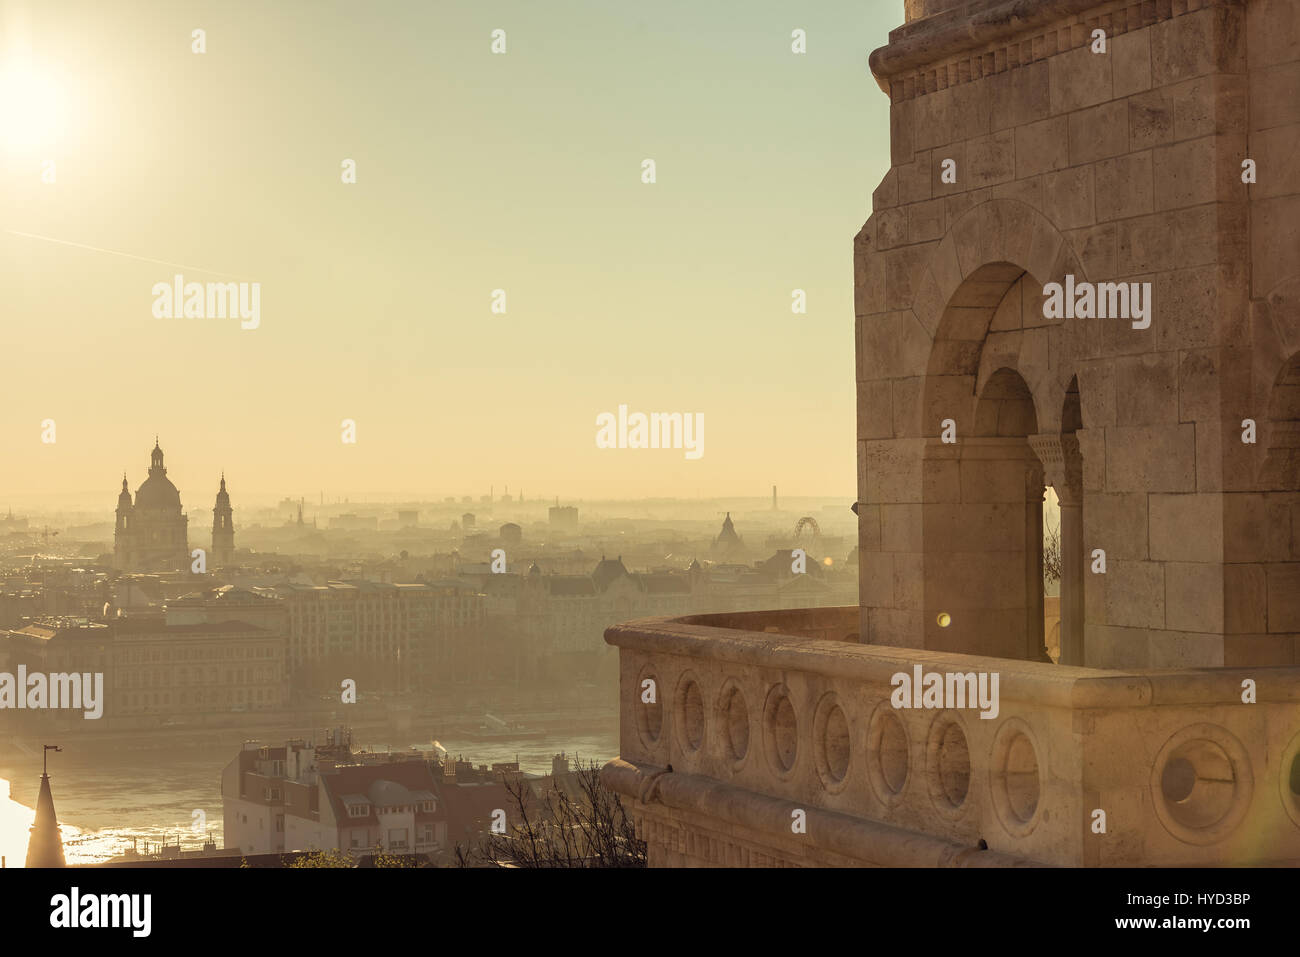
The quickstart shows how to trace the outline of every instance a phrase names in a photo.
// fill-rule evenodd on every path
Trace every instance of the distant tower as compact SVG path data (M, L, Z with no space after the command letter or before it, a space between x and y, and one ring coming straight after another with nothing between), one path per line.
M778 511L777 498L777 486L773 484L772 489L772 511Z
M704 576L703 570L697 558L693 558L687 569L687 576L692 588L696 587L700 581Z
M234 564L234 542L233 513L223 472L213 511L212 544L212 560L215 566L220 567Z
M721 547L733 547L741 545L742 541L736 532L734 525L729 512L727 512L719 536L715 540L715 544Z
M61 750L55 746L44 745L43 767L34 823L31 828L25 866L30 868L66 867L63 849L50 787L48 771L44 765L45 757L49 750Z
M132 539L129 527L129 517L132 510L132 497L129 490L127 478L124 471L121 490L116 510L115 547L115 563L118 568L128 568L132 566L133 562L130 552L130 547Z
M731 562L745 560L747 556L747 550L744 545L743 540L737 533L733 522L728 511L724 520L719 536L713 541L711 551L715 560L722 560Z

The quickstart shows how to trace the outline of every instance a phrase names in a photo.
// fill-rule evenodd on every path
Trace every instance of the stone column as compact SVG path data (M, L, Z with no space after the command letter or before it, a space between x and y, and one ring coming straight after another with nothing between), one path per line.
M1029 438L1030 444L1043 464L1045 481L1056 490L1061 512L1061 583L1060 587L1061 641L1060 664L1084 665L1084 577L1086 565L1083 536L1082 501L1082 459L1077 438L1073 433L1036 435Z
M1026 455L1025 530L1026 620L1026 637L1024 660L1050 662L1045 649L1043 572L1042 549L1043 529L1044 471L1037 461Z

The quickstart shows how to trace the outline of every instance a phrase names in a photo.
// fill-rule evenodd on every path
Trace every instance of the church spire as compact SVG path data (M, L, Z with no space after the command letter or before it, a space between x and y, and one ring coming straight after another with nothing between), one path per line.
M34 823L31 828L25 867L66 867L63 849L50 787L48 771L44 763L49 750L62 751L58 746L44 744L43 767Z
M152 450L151 457L150 475L160 474L165 476L166 472L164 465L164 455L161 449L156 435L155 448Z

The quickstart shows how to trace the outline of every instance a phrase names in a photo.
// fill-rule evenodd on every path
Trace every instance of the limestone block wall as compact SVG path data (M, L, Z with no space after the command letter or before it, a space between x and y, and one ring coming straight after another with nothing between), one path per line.
M1047 0L1033 7L993 1L956 6L927 2L908 5L908 20L872 58L873 71L891 101L891 168L873 194L873 212L855 241L862 634L865 642L1033 658L1032 530L1024 523L1032 489L1000 498L966 440L1063 435L1077 441L1083 536L1073 545L1089 558L1081 599L1087 665L1120 668L1294 663L1300 620L1300 367L1287 365L1300 349L1300 13L1292 0L1165 0L1097 3ZM1045 319L1043 286L1074 281L1151 284L1151 325L1137 329L1125 318ZM1002 369L1011 371L1030 397L1032 418L1001 429L990 385L1003 386ZM1257 444L1240 441L1247 417L1258 422ZM1255 159L1258 182L1242 183L1242 162ZM1106 573L1091 573L1092 549L1105 551ZM944 419L955 423L957 443L941 441ZM1092 51L1096 29L1106 32L1106 53ZM955 182L944 181L945 159L954 163Z
M1300 455L1300 273L1300 8L1288 0L1255 0L1245 6L1246 88L1245 117L1248 155L1257 165L1257 183L1248 186L1250 313L1243 334L1233 337L1226 365L1234 386L1227 424L1240 432L1240 422L1249 418L1259 423L1259 443L1243 447L1230 427L1232 453L1225 456L1224 552L1225 570L1225 659L1229 664L1248 661L1287 665L1300 659Z

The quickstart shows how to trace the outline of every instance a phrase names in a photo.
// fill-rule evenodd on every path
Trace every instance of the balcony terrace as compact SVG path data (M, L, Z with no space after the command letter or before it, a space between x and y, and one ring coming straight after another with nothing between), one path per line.
M601 780L627 799L653 866L1163 866L1300 863L1300 668L1288 666L1167 670L1110 670L858 643L858 607L644 619L607 629L606 641L620 648L620 757L605 765ZM891 679L920 665L926 672L999 674L998 707L986 719L977 707L922 709L894 707ZM1255 703L1242 701L1253 682Z

